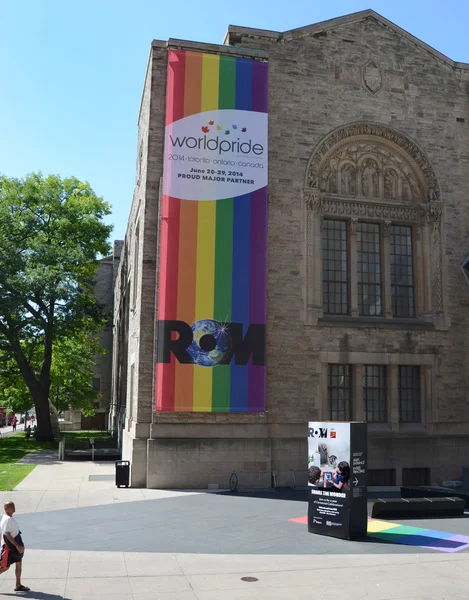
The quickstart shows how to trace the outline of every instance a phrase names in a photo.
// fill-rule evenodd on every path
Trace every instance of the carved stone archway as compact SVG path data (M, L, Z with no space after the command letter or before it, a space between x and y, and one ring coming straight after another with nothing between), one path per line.
M440 202L440 190L434 170L426 154L409 138L400 132L382 124L368 123L355 123L334 130L321 141L314 150L309 161L306 172L305 189L321 191L320 179L326 162L331 162L334 155L338 154L341 148L346 148L353 144L364 144L369 143L378 151L387 152L392 155L409 171L409 175L414 176L419 185L422 196L419 201Z
M442 315L444 303L442 262L443 252L442 231L443 209L440 190L434 170L428 158L415 142L403 134L385 125L370 123L354 123L332 131L315 148L308 163L305 177L304 196L306 212L306 313L309 321L314 323L322 316L321 265L321 226L324 217L350 220L350 234L353 238L356 220L370 220L381 223L384 237L389 235L391 224L409 224L414 230L417 285L417 317L429 321L442 321L437 315ZM389 306L385 317L393 318Z

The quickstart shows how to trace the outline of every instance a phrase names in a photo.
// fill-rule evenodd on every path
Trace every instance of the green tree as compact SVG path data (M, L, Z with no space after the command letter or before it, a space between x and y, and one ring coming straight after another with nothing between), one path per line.
M57 176L44 177L40 174L30 174L23 180L0 177L0 308L0 349L10 353L33 400L37 418L37 440L48 441L53 438L49 407L51 384L51 373L54 347L81 332L94 331L103 318L94 294L93 281L98 264L98 254L105 255L110 251L108 240L112 227L103 223L103 217L111 213L108 204L96 195L89 185L74 178L62 179Z
M51 383L50 400L59 412L72 408L81 409L85 416L95 414L95 403L101 395L93 388L94 358L96 354L103 353L96 335L93 334L91 327L86 331L81 331L72 336L57 341L54 347L51 371Z

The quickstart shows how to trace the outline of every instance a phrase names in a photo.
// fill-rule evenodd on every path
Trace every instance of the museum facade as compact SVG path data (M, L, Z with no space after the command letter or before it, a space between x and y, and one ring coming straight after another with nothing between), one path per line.
M114 286L113 363L110 423L119 432L124 458L131 461L131 485L166 488L226 487L231 473L237 471L242 487L270 486L273 471L279 486L307 480L307 421L368 421L369 485L429 484L459 478L469 452L469 289L459 266L469 248L469 64L456 63L374 12L369 10L287 32L277 32L230 26L222 46L178 40L152 42L138 122L137 174L133 201ZM167 178L180 167L165 165L169 137L184 120L207 112L198 143L210 147L207 136L223 109L254 114L256 123L246 114L247 132L268 123L268 154L263 158L259 138L244 147L259 164L265 159L267 187L236 167L231 184L246 186L247 194L223 191L228 181L217 181L210 202L187 200L199 183L180 184L190 173L208 175L203 169L178 173L175 187L167 187ZM233 124L219 131L234 140L239 125ZM218 327L234 347L228 350L212 327ZM215 350L224 355L217 364L207 361ZM232 211L227 222L217 201ZM200 265L213 262L212 276ZM219 65L219 78L213 79L213 64ZM252 275L243 279L243 263ZM205 337L196 335L203 322ZM247 68L252 75L241 85ZM225 315L224 295L230 299Z

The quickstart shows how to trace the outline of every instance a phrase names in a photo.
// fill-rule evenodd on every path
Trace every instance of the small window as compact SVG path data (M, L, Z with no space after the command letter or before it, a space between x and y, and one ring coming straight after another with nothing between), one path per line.
M328 366L328 395L329 419L335 421L349 421L351 414L351 365L332 364Z
M426 486L430 485L431 479L431 475L430 468L402 468L402 485L407 486Z
M373 486L377 487L386 486L396 486L396 469L369 469L367 472L367 482L368 486Z
M420 367L416 366L399 366L399 414L401 422L421 422L420 377Z
M387 421L386 379L386 367L377 365L365 365L363 373L363 384L366 420L371 423L383 423Z
M349 292L348 267L348 250L347 225L345 221L335 220L325 220L323 224L322 249L323 257L323 302L324 312L328 314L348 314L349 310L349 305L348 296Z

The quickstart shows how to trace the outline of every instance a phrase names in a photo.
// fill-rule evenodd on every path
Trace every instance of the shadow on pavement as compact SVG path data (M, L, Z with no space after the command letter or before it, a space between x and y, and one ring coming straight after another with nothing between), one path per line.
M219 492L217 495L222 496L243 497L250 498L258 498L274 500L281 500L301 502L308 502L308 490L306 489L295 490L290 488L278 488L275 490L258 490L248 491L250 490L230 492L232 491Z
M38 591L31 591L29 592L25 592L1 593L0 596L5 597L25 598L33 600L72 600L62 595L52 594L47 593Z

